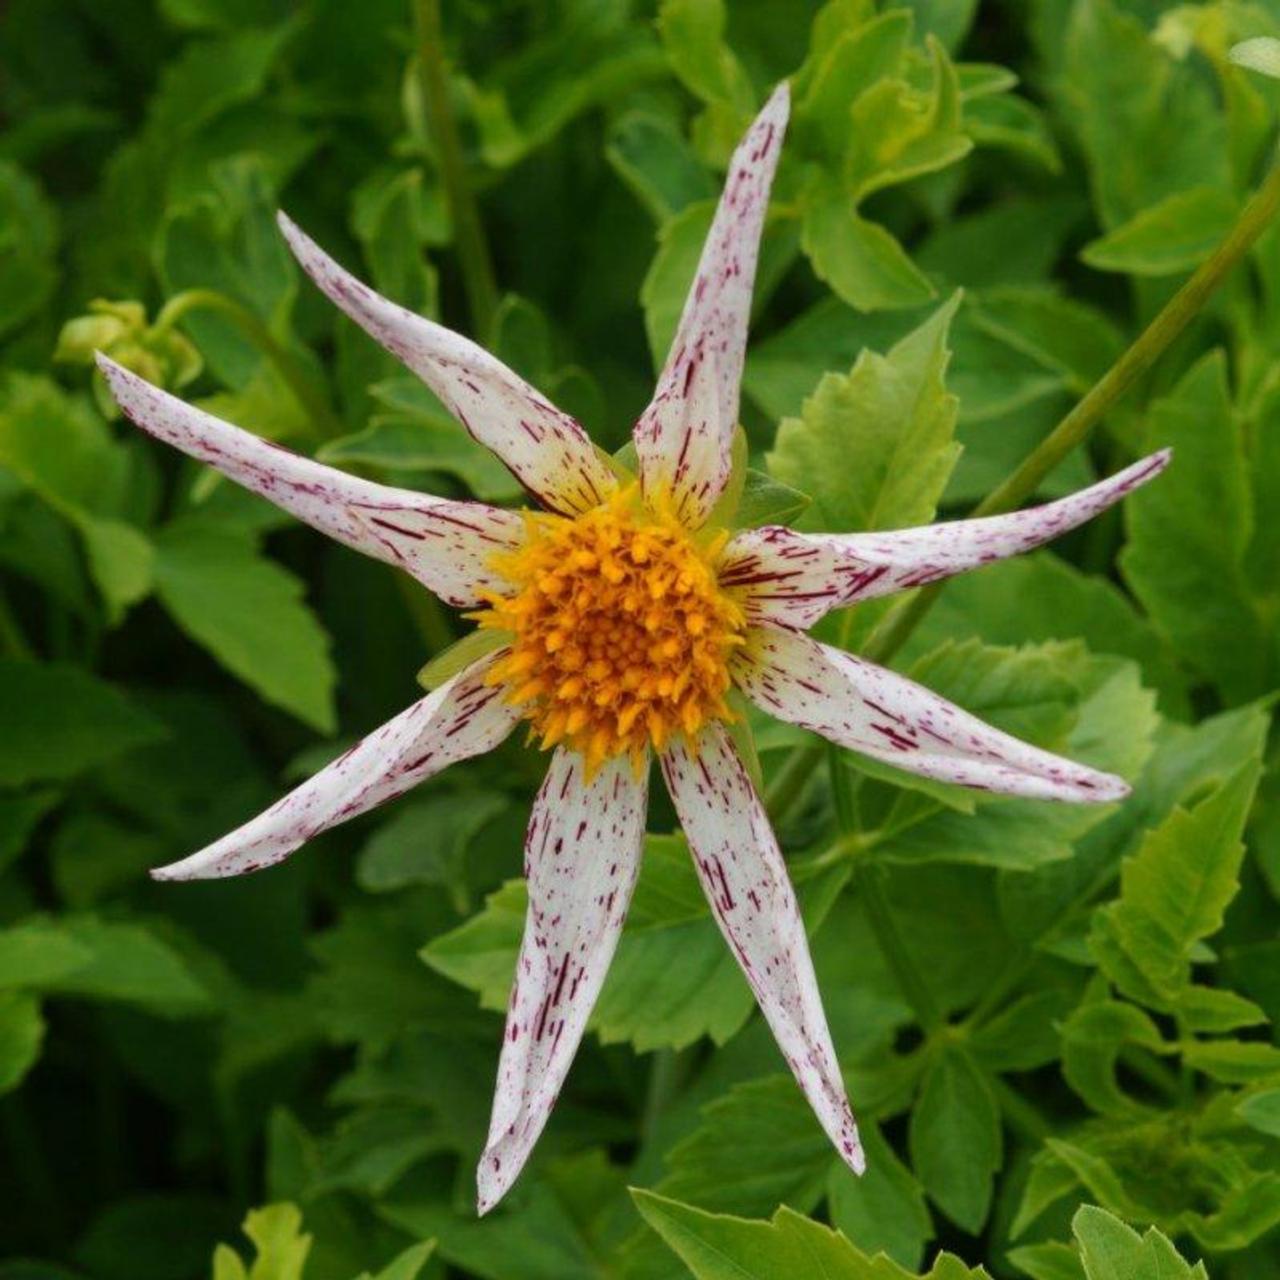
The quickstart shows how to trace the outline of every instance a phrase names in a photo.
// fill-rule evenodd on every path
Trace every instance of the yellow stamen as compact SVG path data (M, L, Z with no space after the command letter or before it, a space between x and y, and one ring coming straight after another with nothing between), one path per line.
M496 555L490 563L512 586L509 594L487 596L489 607L476 615L481 626L513 632L512 654L493 671L495 682L508 685L508 700L518 704L544 748L562 741L583 755L591 773L607 758L626 753L639 766L650 743L659 748L674 736L695 734L707 721L727 715L722 696L729 686L728 659L743 639L744 619L739 605L719 588L713 566L724 538L697 544L668 511L639 508L634 487L574 519L539 514L527 517L528 540L521 549Z

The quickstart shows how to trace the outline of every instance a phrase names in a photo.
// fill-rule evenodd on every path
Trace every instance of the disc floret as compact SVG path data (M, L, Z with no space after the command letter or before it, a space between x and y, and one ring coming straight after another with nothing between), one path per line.
M494 666L489 680L508 685L508 700L521 705L544 749L563 742L581 753L592 771L605 759L626 752L640 765L649 742L659 749L676 733L695 734L709 719L731 717L724 699L730 686L729 657L742 640L744 620L740 607L718 587L714 565L725 540L721 535L701 546L672 516L640 505L634 486L576 519L536 513L528 515L528 540L520 550L495 556L492 566L513 584L511 594L490 596L490 607L476 615L481 626L511 633L510 655Z

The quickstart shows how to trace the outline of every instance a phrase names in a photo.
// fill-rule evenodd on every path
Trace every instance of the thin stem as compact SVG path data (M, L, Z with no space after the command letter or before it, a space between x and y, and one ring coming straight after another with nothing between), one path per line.
M450 105L448 68L445 57L439 0L414 0L425 104L431 133L437 144L441 176L453 226L454 244L468 301L473 331L482 340L488 339L497 302L497 288L491 258L467 172L457 127Z
M1280 164L1276 164L1241 212L1233 228L1215 252L1189 278L1127 350L1005 481L989 494L971 514L976 518L1014 509L1036 492L1044 478L1088 437L1114 405L1185 329L1226 276L1243 258L1280 209ZM944 585L940 582L925 588L886 616L873 632L862 653L871 660L885 662L899 650L934 604Z
M199 310L215 311L225 316L269 359L298 402L308 415L318 435L331 439L344 434L345 428L294 357L274 336L257 315L235 299L211 289L191 289L183 292L170 299L158 314L154 328L160 332L171 328L186 314Z
M823 745L819 740L794 748L780 767L774 773L765 789L764 802L773 824L778 826L805 792L823 751Z
M681 1076L680 1063L675 1050L668 1047L656 1049L651 1061L641 1129L641 1141L647 1146L655 1140L656 1131L662 1115L677 1092Z

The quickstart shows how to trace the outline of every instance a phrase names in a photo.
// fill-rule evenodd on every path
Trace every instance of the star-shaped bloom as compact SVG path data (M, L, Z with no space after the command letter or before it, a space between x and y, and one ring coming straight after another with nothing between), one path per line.
M514 1182L548 1119L607 973L636 881L645 831L649 758L656 756L711 908L793 1073L842 1159L860 1173L865 1162L820 998L797 900L764 808L726 728L733 686L770 713L852 750L935 779L1002 793L1075 802L1115 802L1128 792L1123 780L1047 753L994 729L912 681L805 635L827 611L936 580L1037 546L1096 515L1164 468L1162 452L1068 498L1014 514L901 531L813 535L773 526L730 534L707 523L732 473L731 458L758 245L790 105L785 84L773 94L739 145L656 393L634 428L638 475L631 481L594 446L576 421L473 342L394 304L348 274L282 214L280 228L304 269L332 301L419 376L469 432L507 464L542 510L523 513L371 483L303 458L177 400L102 356L99 361L124 412L142 429L212 467L342 543L404 569L448 604L472 611L491 648L246 825L190 857L152 873L165 881L229 876L276 864L318 833L395 797L454 763L493 749L523 720L553 755L534 804L525 845L528 915L502 1043L491 1126L478 1171L479 1209L487 1212Z

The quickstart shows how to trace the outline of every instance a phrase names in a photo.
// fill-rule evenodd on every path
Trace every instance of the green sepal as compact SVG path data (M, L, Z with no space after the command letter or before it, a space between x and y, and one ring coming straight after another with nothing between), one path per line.
M416 679L420 686L429 691L439 688L465 668L485 656L510 643L514 636L509 632L497 629L476 629L442 651L434 657L419 670Z

